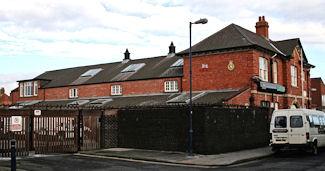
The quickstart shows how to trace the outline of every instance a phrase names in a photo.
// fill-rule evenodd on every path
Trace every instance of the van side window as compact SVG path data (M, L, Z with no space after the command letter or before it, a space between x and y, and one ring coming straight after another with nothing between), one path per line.
M287 120L286 116L278 116L276 117L275 118L275 128L286 128L287 126Z
M319 127L318 128L320 127L320 123L319 118L318 116L314 116L313 114L313 119L315 127Z
M303 123L302 116L290 116L290 127L293 128L298 128L303 127Z

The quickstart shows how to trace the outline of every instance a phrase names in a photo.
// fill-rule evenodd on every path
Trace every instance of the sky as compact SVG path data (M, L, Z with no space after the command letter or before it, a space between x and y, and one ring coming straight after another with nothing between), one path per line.
M240 1L232 0L91 0L0 0L0 87L4 87L7 94L18 86L17 80L31 79L46 71L81 66L122 61L127 47L129 51L131 59L136 59L167 55L169 46L172 40L178 52L189 47L189 22L193 22L201 18L208 18L208 23L204 25L193 25L192 30L192 45L232 23L236 24L255 32L255 24L260 16L264 16L269 23L269 37L274 41L295 38L300 38L309 63L316 66L311 72L311 77L321 77L325 82L325 0L265 0L261 1L253 0Z

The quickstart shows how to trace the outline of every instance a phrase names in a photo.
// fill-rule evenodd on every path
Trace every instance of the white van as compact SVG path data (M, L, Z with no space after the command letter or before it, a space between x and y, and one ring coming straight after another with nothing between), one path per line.
M304 149L312 152L314 155L318 155L318 147L322 147L325 146L325 113L321 111L312 110L308 109L283 109L274 111L271 119L270 128L270 143L273 151L277 152L282 149L287 148L293 148Z

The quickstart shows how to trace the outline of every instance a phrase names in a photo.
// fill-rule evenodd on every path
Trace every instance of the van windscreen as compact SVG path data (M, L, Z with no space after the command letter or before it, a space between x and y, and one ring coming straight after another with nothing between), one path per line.
M303 123L302 116L290 116L290 127L293 128L299 128L303 127Z
M286 128L287 126L287 120L286 116L278 116L276 117L275 118L275 128Z

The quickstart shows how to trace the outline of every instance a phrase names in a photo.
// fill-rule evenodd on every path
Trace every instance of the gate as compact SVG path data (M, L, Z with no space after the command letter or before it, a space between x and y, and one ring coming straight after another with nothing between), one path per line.
M99 149L100 147L100 122L99 122L102 112L99 110L82 110L82 115L79 115L83 117L81 118L82 122L82 127L81 125L82 130L81 135L82 140L80 146L81 144L81 150L90 150Z
M35 149L35 153L38 154L50 153L59 152L78 152L78 134L77 136L78 111L73 110L55 111L52 110L42 111L41 116L34 116L33 123L33 143L32 147Z
M36 154L54 153L61 152L78 152L78 150L91 150L100 148L100 122L99 122L102 112L98 110L42 110L40 116L34 116L34 110L15 110L0 109L0 157L10 157L10 140L13 139L17 140L16 146L17 156L25 156L29 155L29 151L35 151ZM11 121L11 116L22 116L23 122L22 131L12 133L10 125Z
M30 120L29 111L23 110L18 111L14 110L0 110L0 153L1 157L9 157L10 155L10 140L15 138L16 142L16 151L17 156L26 156L29 154L30 140ZM22 131L16 132L12 132L11 129L11 116L22 116Z

